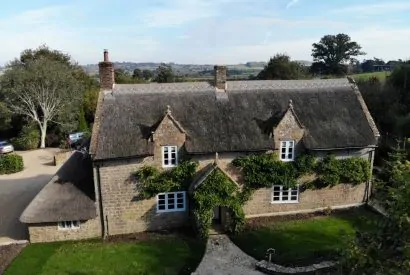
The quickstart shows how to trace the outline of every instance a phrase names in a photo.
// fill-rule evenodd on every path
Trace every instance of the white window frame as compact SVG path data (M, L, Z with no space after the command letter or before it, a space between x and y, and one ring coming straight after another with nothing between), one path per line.
M186 198L186 192L184 191L179 191L177 192L173 192L161 193L157 194L156 201L157 199L157 213L174 212L181 212L186 211L186 203L187 205ZM183 207L178 207L178 199L182 199L182 201ZM172 198L174 201L173 206L174 204L174 208L170 208L170 202L169 202ZM164 209L160 209L160 205L165 205ZM164 196L161 199L160 196ZM173 196L173 198L169 197ZM180 196L179 198L177 197Z
M299 198L300 194L299 185L293 188L284 188L284 186L282 185L274 185L272 188L272 192L271 203L274 204L293 203L299 203ZM279 196L275 196L275 189L276 189L279 188ZM283 192L288 192L287 199L284 199ZM295 200L291 198L295 196L295 190L296 192L296 200ZM278 200L275 200L275 198L278 198Z
M168 145L166 146L162 146L161 156L162 160L162 167L174 167L178 165L178 146ZM175 151L175 164L172 164L172 155L174 149ZM167 159L168 160L168 164L165 164L165 160Z
M80 229L80 221L76 220L77 221L66 221L58 222L58 230L76 230Z
M281 161L294 161L295 155L295 141L293 140L283 140L281 141L280 142L280 149L279 156ZM283 149L285 149L285 152L283 152ZM292 152L290 154L290 148ZM283 157L283 154L285 154L285 157ZM291 157L288 156L291 155Z

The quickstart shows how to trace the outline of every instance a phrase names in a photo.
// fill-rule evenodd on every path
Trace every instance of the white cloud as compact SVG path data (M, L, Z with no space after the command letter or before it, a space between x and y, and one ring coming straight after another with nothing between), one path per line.
M286 6L287 10L288 9L295 5L300 1L298 0L290 0Z
M173 0L171 5L165 5L160 8L147 13L142 20L145 26L150 27L166 27L183 25L183 24L197 20L212 17L217 15L218 13L215 2L211 1L199 0Z
M395 2L382 2L370 4L362 5L356 5L346 6L346 7L331 11L331 13L351 14L356 15L375 15L382 14L386 15L390 13L397 12L402 12L410 9L410 2L408 1Z

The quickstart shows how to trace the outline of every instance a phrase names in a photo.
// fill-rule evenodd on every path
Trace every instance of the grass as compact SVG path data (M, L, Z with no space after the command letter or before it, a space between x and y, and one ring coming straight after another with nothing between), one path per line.
M30 274L47 275L64 274L68 275L127 274L142 274L146 275L153 274L189 274L194 271L201 260L205 247L204 243L196 240L172 236L163 236L159 238L135 242L104 243L100 241L72 242L51 243L43 244L32 244L25 248L22 252L13 262L6 271L4 275L19 275Z
M385 72L384 71L380 72L364 73L352 75L353 78L357 81L363 81L367 80L371 77L376 77L381 81L385 81L387 76L391 75L390 74L390 72Z
M274 248L276 251L276 255L272 257L273 261L280 264L292 266L311 264L334 258L337 254L339 249L341 249L345 246L347 241L353 238L356 230L371 230L371 225L364 218L375 219L381 218L379 215L363 208L359 208L349 211L327 216L321 216L305 220L284 221L280 222L271 221L264 225L253 228L249 228L239 235L230 237L243 251L259 260L266 259L266 252L268 248Z

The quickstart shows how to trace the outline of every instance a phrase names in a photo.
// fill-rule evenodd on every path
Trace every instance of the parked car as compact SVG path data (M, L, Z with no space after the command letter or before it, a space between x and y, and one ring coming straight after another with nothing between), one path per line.
M83 132L78 132L70 134L69 133L67 140L68 143L71 149L72 148L78 149L82 143L83 141L84 136L85 138L85 133Z
M5 140L0 140L0 153L3 154L10 153L14 151L14 147L9 141Z

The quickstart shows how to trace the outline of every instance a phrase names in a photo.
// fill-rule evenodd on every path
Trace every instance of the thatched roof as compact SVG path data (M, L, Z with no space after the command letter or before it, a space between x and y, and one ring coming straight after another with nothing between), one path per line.
M151 133L162 118L169 104L172 115L186 132L187 136L185 146L188 153L203 153L241 151L260 151L273 148L272 130L282 118L292 99L294 111L305 128L304 144L309 149L321 149L375 146L377 130L355 85L346 79L329 80L254 81L228 81L226 92L216 92L214 86L207 82L191 83L116 85L111 92L106 92L100 106L101 111L98 121L99 129L93 133L97 145L91 151L95 160L139 156L152 154L152 144L149 139Z
M51 180L32 201L24 211L19 220L25 223L38 223L77 220L88 220L96 217L95 196L93 180L93 175L91 157L87 154L76 150L62 166Z

